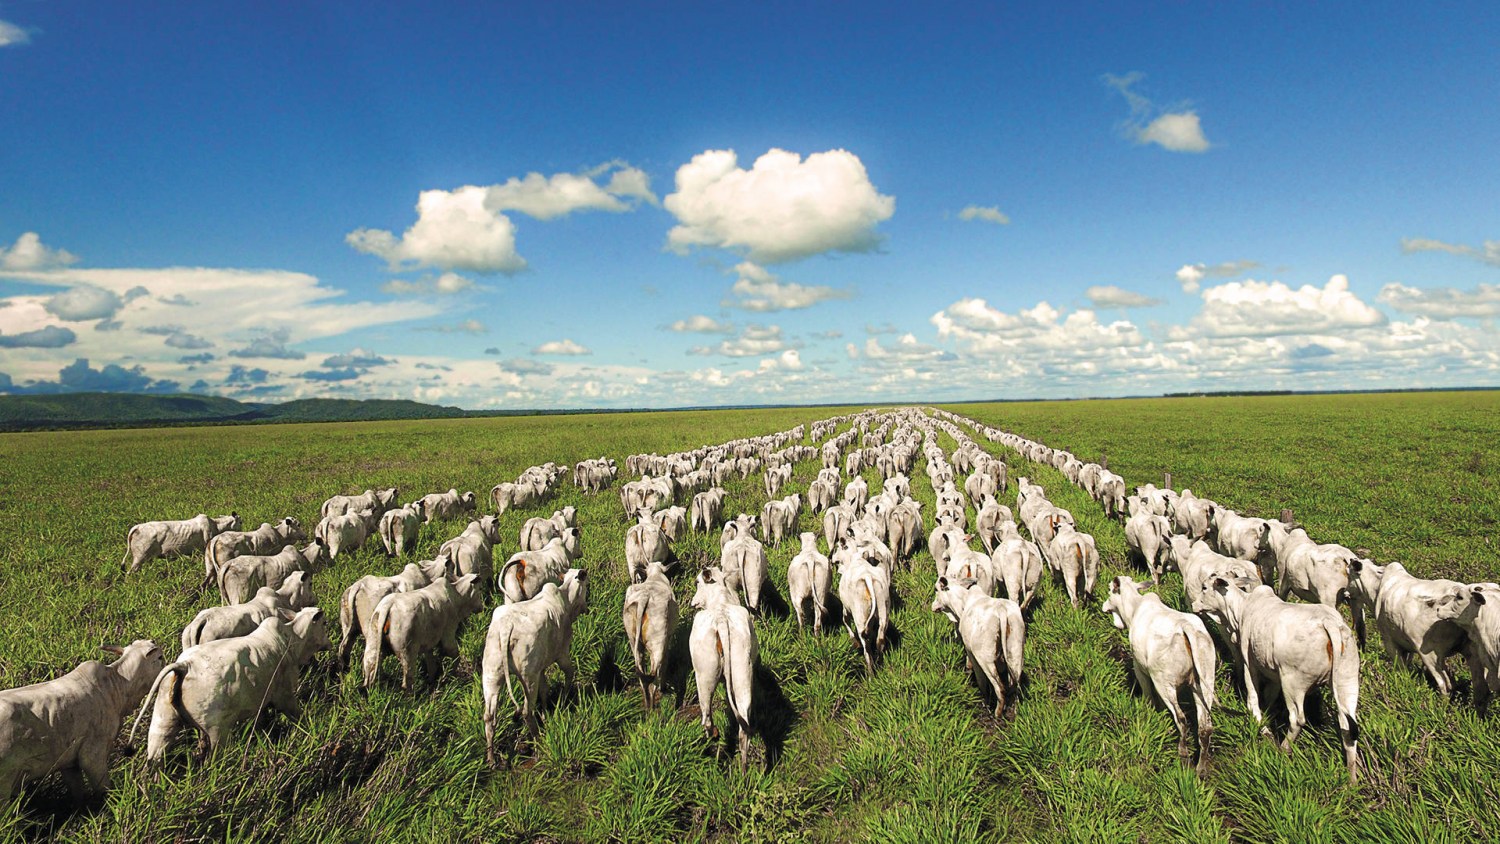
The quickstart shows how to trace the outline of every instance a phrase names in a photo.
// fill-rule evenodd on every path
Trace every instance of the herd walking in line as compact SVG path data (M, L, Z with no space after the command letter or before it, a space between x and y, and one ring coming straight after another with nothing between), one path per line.
M626 527L618 544L629 584L619 616L645 707L661 705L676 628L691 615L687 648L703 730L720 754L734 744L741 766L748 764L754 730L757 629L772 584L767 547L799 546L787 567L785 602L803 635L820 635L832 621L841 624L868 673L876 673L892 640L893 574L909 568L924 543L934 563L931 611L951 621L967 667L997 719L1025 704L1025 640L1050 573L1051 597L1087 614L1102 611L1127 637L1132 670L1143 693L1160 700L1179 732L1179 756L1203 774L1210 764L1221 655L1265 736L1267 710L1281 700L1289 724L1279 744L1287 749L1307 724L1305 696L1322 685L1331 687L1349 780L1360 776L1358 697L1366 618L1372 618L1388 656L1404 665L1415 655L1442 695L1454 689L1448 657L1465 657L1481 713L1500 686L1500 584L1415 578L1398 562L1382 565L1280 520L1249 517L1193 493L1145 484L1130 490L1121 476L1058 449L939 410L908 408L837 417L775 433L667 455L635 454L623 461L631 479L616 486ZM572 506L524 519L513 555L502 554L501 515L546 503L567 477L588 496L617 485L620 465L605 456L567 466L547 462L489 490L493 514L479 515L476 494L452 489L399 503L397 488L330 497L311 534L291 515L246 532L238 515L140 523L128 530L123 568L132 573L157 559L200 555L223 604L186 620L176 658L146 639L112 650L115 662L88 661L58 679L0 692L0 807L25 783L58 771L76 796L108 789L110 753L125 722L132 742L145 726L145 765L160 765L184 732L196 731L202 752L215 753L267 708L297 718L302 673L327 649L339 671L352 669L356 643L363 687L381 683L384 658L395 655L403 690L438 681L443 657L459 657L459 633L469 618L493 604L479 666L487 760L500 764L499 734L512 717L530 737L541 731L553 665L574 684L573 625L589 605L591 573L581 565L581 529L608 531L608 525L581 525ZM1129 553L1150 581L1114 576L1098 597L1101 558L1094 538L1038 484L980 445L1001 445L1033 464L1050 465L1096 500L1105 516L1122 522ZM335 647L329 617L315 605L309 582L332 561L376 540L397 560L413 555L421 527L462 518L467 524L430 559L407 563L394 575L368 573L342 590ZM672 547L689 534L719 534L719 557L685 573ZM734 514L725 483L762 477L765 506ZM911 493L919 457L933 492L932 514ZM817 459L820 469L805 491L790 491L796 464ZM1155 591L1174 572L1181 581L1184 604L1173 608ZM721 744L713 707L723 684L729 739ZM688 608L680 608L673 582L688 575L694 583ZM798 532L805 510L823 529ZM862 476L868 468L880 474L878 490Z

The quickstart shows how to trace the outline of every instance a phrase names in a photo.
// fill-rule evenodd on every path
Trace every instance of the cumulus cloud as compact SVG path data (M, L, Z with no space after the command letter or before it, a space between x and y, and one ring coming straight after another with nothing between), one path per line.
M705 315L694 315L685 319L676 321L667 326L668 330L681 333L733 334L735 329L731 322L717 320Z
M398 238L390 231L366 228L358 229L346 235L346 242L356 250L384 259L393 271L423 267L490 273L515 273L524 269L527 263L516 251L514 225L508 217L486 207L487 189L474 186L465 186L453 191L433 190L422 191L419 196L417 221Z
M193 365L210 363L217 359L215 355L211 353L201 353L199 354L183 356L178 358L178 363Z
M48 298L44 305L45 310L61 319L69 321L87 321L107 319L113 316L124 304L125 300L114 292L90 285L79 285L60 292Z
M1253 280L1231 282L1206 289L1202 292L1204 307L1188 326L1189 331L1220 337L1256 337L1341 331L1346 329L1383 325L1386 321L1385 316L1352 293L1346 275L1333 275L1323 288L1305 285L1295 290L1279 281L1263 282ZM1184 336L1186 331L1179 329L1176 336Z
M1385 285L1377 296L1377 300L1400 312L1438 319L1467 318L1488 318L1500 316L1500 285L1480 284L1471 292L1448 287L1422 289L1395 283Z
M1137 144L1156 144L1169 151L1197 153L1205 152L1212 147L1204 134L1198 114L1193 110L1185 107L1178 111L1169 111L1158 106L1146 97L1131 88L1145 77L1143 73L1136 72L1122 76L1104 75L1104 82L1124 96L1130 107L1131 115L1121 126L1122 134Z
M1120 309L1149 307L1162 304L1162 300L1131 291L1112 285L1092 286L1087 289L1086 296L1095 308L1106 309L1114 308Z
M669 231L667 247L681 254L696 246L743 252L750 261L763 264L790 261L828 252L864 252L874 250L880 239L874 228L894 214L895 198L878 193L858 156L841 149L809 155L805 160L798 154L774 148L757 159L749 170L741 168L733 150L705 150L676 171L676 191L665 198L664 206L679 222Z
M739 277L731 288L732 298L721 303L727 307L736 307L755 312L773 312L808 308L826 301L852 298L854 294L852 289L782 282L778 277L753 262L745 261L733 268Z
M1000 225L1007 225L1011 222L1009 217L1000 211L997 206L977 206L972 204L963 208L958 216L961 221L980 221Z
M380 287L382 291L393 295L404 296L439 296L456 294L474 288L474 283L471 279L453 272L446 272L438 276L409 281L401 279L391 279Z
M516 211L541 220L549 220L578 211L592 210L619 213L633 210L635 204L624 200L642 200L654 204L657 200L649 187L649 177L642 171L622 162L612 162L583 174L561 173L548 177L536 172L489 187L486 199L487 207L495 211ZM607 173L611 176L607 184L601 185L596 180Z
M69 328L49 325L39 329L6 335L0 335L0 348L59 348L73 344L78 336Z
M290 360L301 360L307 356L304 352L287 347L290 336L289 329L279 328L255 337L245 347L228 351L229 356L244 358L264 358Z
M49 248L41 242L38 234L34 232L24 232L10 248L0 247L0 270L22 272L45 270L66 266L77 262L78 258L65 250Z
M147 375L144 367L138 365L128 368L112 363L95 370L86 358L76 358L74 362L61 368L56 380L36 379L28 381L25 385L10 384L7 391L16 394L51 394L75 392L127 392L168 393L177 392L180 387L179 382L165 379L155 379Z
M261 384L266 382L270 375L268 370L261 368L249 368L236 364L231 366L229 373L223 381L228 385L242 385Z
M546 362L522 358L512 358L497 362L500 369L505 372L521 376L535 375L540 376L551 375L555 369L554 365Z
M1202 281L1206 278L1231 278L1245 273L1260 266L1258 262L1246 260L1240 260L1210 265L1200 263L1184 265L1176 271L1175 275L1184 292L1191 295L1199 292Z
M311 370L300 373L298 377L308 381L337 382L351 381L360 378L361 372L351 367L327 370Z
M1437 251L1474 259L1493 265L1500 266L1500 240L1487 240L1479 247L1450 243L1428 238L1404 238L1401 243L1401 249L1405 254L1428 251Z
M392 361L381 356L356 347L350 353L332 355L324 359L320 366L327 369L346 368L352 368L360 370L366 370L374 367L391 365Z
M165 345L172 348L187 350L199 350L213 347L214 343L203 338L181 331L175 331L166 337Z
M532 350L533 354L576 356L591 355L592 351L569 338L565 338L561 340L545 342Z
M726 340L713 347L697 347L690 353L706 355L715 354L730 357L742 357L761 356L780 352L789 348L780 326L752 325L747 326L739 336Z

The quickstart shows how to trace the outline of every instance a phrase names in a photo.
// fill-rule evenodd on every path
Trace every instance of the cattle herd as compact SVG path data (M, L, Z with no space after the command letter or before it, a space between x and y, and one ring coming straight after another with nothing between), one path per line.
M1128 548L1157 585L1174 570L1181 579L1186 607L1177 610L1129 576L1109 580L1101 608L1126 635L1140 689L1160 699L1179 730L1179 755L1203 772L1209 758L1219 653L1227 654L1251 714L1269 737L1263 709L1281 698L1288 714L1287 748L1306 723L1303 699L1315 686L1331 686L1350 780L1359 774L1357 702L1366 615L1372 616L1389 656L1404 663L1415 653L1443 695L1454 687L1446 658L1461 653L1468 662L1480 711L1500 684L1500 586L1415 578L1396 562L1382 566L1279 520L1247 517L1189 491L1141 485L1130 494L1122 477L1060 450L940 410L906 408L836 417L778 433L663 456L638 454L623 461L630 481L618 484L627 588L620 617L646 707L658 705L680 611L673 584L681 568L671 548L688 532L719 531L720 559L692 572L690 657L703 729L722 754L711 707L721 681L741 766L746 764L752 732L758 619L769 588L767 544L801 543L788 568L786 601L800 626L820 634L832 613L841 621L868 672L876 672L889 640L893 575L924 541L936 566L931 610L952 620L970 672L1000 718L1019 704L1025 636L1047 573L1077 611L1094 611L1100 558L1093 539L1029 477L1019 477L973 438L1003 445L1033 463L1051 465L1093 497L1108 517L1122 520ZM145 639L117 649L111 665L89 660L61 678L0 693L0 806L26 781L59 771L77 796L108 788L110 753L125 718L136 712L129 736L146 726L145 765L159 764L179 734L194 730L205 753L214 753L266 708L296 717L301 670L332 645L327 615L314 605L307 578L377 535L389 556L412 555L420 525L468 517L468 523L429 560L410 563L395 575L365 574L341 593L335 667L347 668L360 639L363 686L378 684L384 655L397 657L403 690L411 688L417 669L435 683L443 655L458 656L458 630L493 599L480 676L487 757L494 766L503 694L529 734L536 735L548 694L547 669L555 665L573 682L572 625L589 604L589 574L581 566L577 511L571 506L523 522L516 551L496 567L501 513L547 501L570 470L548 461L490 490L494 514L478 516L475 493L452 489L400 504L394 487L325 501L311 539L293 516L245 532L238 515L140 523L128 531L124 567L131 572L158 558L199 553L223 603L187 621L175 660ZM769 501L758 511L727 518L725 483L761 474ZM575 463L571 480L585 494L600 494L618 481L617 461L607 457ZM910 491L919 455L935 496L930 521ZM805 492L786 492L796 463L817 458L821 467ZM822 533L795 530L804 508L821 518ZM861 474L868 467L884 480L874 491ZM940 432L957 444L951 453L938 444Z

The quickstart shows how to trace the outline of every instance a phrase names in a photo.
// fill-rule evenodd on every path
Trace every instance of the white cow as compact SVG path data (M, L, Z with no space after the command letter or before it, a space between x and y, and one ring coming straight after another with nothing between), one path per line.
M632 584L626 589L622 619L645 703L648 708L654 708L661 700L661 685L668 650L678 618L678 603L664 568L660 562L653 562L635 570Z
M539 551L518 552L509 558L497 576L498 585L504 595L506 604L524 601L536 596L546 583L560 583L573 562L577 559L577 544L569 546L565 537L555 538ZM572 536L576 537L576 529L570 529Z
M1205 538L1214 522L1215 515L1218 505L1211 500L1197 497L1190 489L1184 489L1171 505L1169 517L1173 520L1175 531L1186 535L1189 539L1194 541Z
M468 512L476 512L476 498L473 492L458 493L456 489L451 488L445 493L434 493L425 495L420 499L424 509L424 517L427 523L449 520Z
M301 549L289 544L275 555L244 555L233 558L220 568L218 582L221 600L226 604L238 604L250 600L262 586L278 588L295 572L310 572L326 567L330 562L330 557L318 539Z
M1278 684L1268 690L1268 703L1274 702L1278 690L1287 707L1289 729L1281 745L1287 751L1305 723L1304 700L1308 691L1319 684L1330 683L1338 712L1339 730L1351 783L1357 779L1359 727L1356 718L1360 656L1351 631L1334 608L1318 604L1293 604L1282 601L1269 586L1256 585L1248 593L1221 576L1205 583L1192 604L1196 612L1210 611L1223 619L1237 648L1238 663L1243 667L1247 706L1265 736L1271 736L1260 706L1259 680L1274 681Z
M378 529L386 555L390 556L403 556L416 548L420 527L424 519L422 502L415 502L406 506L388 510L382 514Z
M1163 516L1154 513L1142 506L1134 511L1125 524L1124 530L1128 549L1142 558L1154 584L1159 585L1166 566L1165 554L1172 531L1170 522ZM1132 501L1139 500L1132 496Z
M952 581L974 580L984 595L993 595L997 579L992 559L989 555L972 549L966 543L950 547L949 558L945 573L946 578Z
M502 683L513 707L518 708L529 733L534 736L539 728L537 714L549 695L545 673L549 666L558 665L564 672L569 686L575 684L576 674L570 651L574 621L587 606L588 584L583 569L571 569L556 583L546 583L536 595L526 600L503 605L495 609L486 636L482 662L482 689L487 759L492 768L497 762L494 745ZM512 675L522 687L522 701L518 703L512 685Z
M315 604L305 571L295 571L286 577L279 587L261 586L251 600L241 603L203 609L184 629L181 636L182 650L205 642L249 634L266 618L283 611L291 613Z
M486 515L470 522L458 536L446 541L440 546L439 555L446 555L456 568L457 576L478 575L481 583L487 585L493 571L493 549L500 541L500 524L497 516Z
M758 640L748 612L739 603L723 572L715 567L700 571L691 605L698 611L694 616L689 645L696 683L702 725L709 739L716 741L720 735L712 716L712 703L720 678L724 680L731 738L736 737L741 768L747 767L753 702L754 669L758 659Z
M1076 608L1080 606L1080 599L1085 603L1091 603L1100 565L1099 557L1094 539L1091 535L1075 530L1070 523L1058 522L1059 528L1049 547L1049 556L1055 572L1060 574L1072 605Z
M127 533L127 552L121 566L128 564L128 571L137 571L143 563L159 557L169 557L205 551L210 541L224 531L240 529L240 517L234 512L227 516L213 517L201 513L192 519L147 522L133 525Z
M625 539L625 553L627 572L632 572L637 568L652 562L667 562L671 556L670 544L665 534L654 519L651 510L643 508L638 513L638 523L628 529Z
M1195 704L1198 741L1197 772L1201 775L1207 772L1212 731L1211 710L1216 704L1215 694L1216 648L1204 624L1197 616L1168 608L1156 593L1144 593L1130 577L1113 578L1103 610L1110 614L1116 627L1127 632L1133 658L1133 671L1143 694L1152 691L1168 710L1179 733L1178 754L1185 764L1192 753L1188 745L1189 722L1178 698L1184 688L1190 690Z
M709 532L715 528L722 519L724 502L726 491L720 487L715 487L706 491L695 494L691 502L690 515L691 526L694 531Z
M332 516L369 510L379 515L397 506L398 489L394 487L382 490L367 489L360 495L335 495L326 500L320 509L320 517L325 519Z
M110 783L108 760L123 719L138 705L165 661L161 648L149 640L137 640L125 648L107 646L103 649L120 657L108 666L96 660L87 660L62 677L22 687L0 691L0 812L7 812L9 802L22 783L59 771L75 799L107 791Z
M1406 665L1415 653L1442 694L1450 697L1453 690L1453 677L1446 663L1449 657L1463 649L1467 641L1466 630L1452 619L1467 613L1474 592L1467 584L1445 579L1423 579L1412 576L1401 563L1392 562L1382 567L1367 566L1357 559L1351 566L1351 573L1361 581L1361 594L1373 599L1374 620L1387 653L1394 661ZM1471 674L1476 664L1472 654L1465 654L1471 663Z
M1470 584L1471 598L1467 605L1461 607L1451 601L1442 614L1461 626L1468 633L1469 641L1466 653L1469 657L1474 702L1481 716L1486 715L1491 698L1500 691L1500 583L1487 582Z
M438 649L448 657L458 657L458 629L466 619L483 606L482 582L477 574L467 574L455 582L443 577L419 589L388 594L377 605L371 618L371 635L366 635L366 645L362 664L364 688L369 689L377 679L382 655L386 652L395 653L402 667L402 691L410 691L414 664L420 658L429 683L435 682L440 668Z
M761 522L762 536L765 541L779 548L786 537L795 531L796 523L800 511L801 499L799 494L795 493L784 499L769 501L764 505Z
M314 537L328 548L330 557L337 558L341 553L359 550L374 528L378 529L379 516L373 510L364 510L327 516L323 517L315 527Z
M1039 597L1038 589L1046 563L1040 551L1034 543L1021 537L1014 524L1006 522L1007 529L1003 529L1000 540L991 556L993 570L1004 587L1005 597L1017 602L1023 610L1029 610Z
M145 754L148 764L161 763L174 736L186 725L198 729L211 755L233 737L237 724L254 719L268 706L292 718L302 709L296 695L301 667L319 651L330 647L324 614L311 606L300 611L286 624L277 615L266 619L249 635L210 642L190 648L160 671L146 696L131 732L131 741L149 709L152 713Z
M1269 520L1270 531L1268 540L1276 559L1277 593L1284 601L1290 593L1304 600L1334 606L1345 596L1348 588L1350 563L1360 558L1352 551L1341 545L1315 543L1302 528L1288 529L1281 521Z
M263 523L253 531L227 530L220 532L209 541L205 549L205 586L215 581L220 567L233 558L244 555L260 555L273 554L288 544L304 541L308 538L295 517L287 517L275 524Z
M956 623L965 651L967 667L974 676L982 694L989 687L997 697L993 715L998 719L1005 713L1008 692L1019 692L1024 665L1023 653L1026 627L1020 608L1013 600L991 597L978 582L944 577L936 581L932 611L946 615Z
M843 556L838 566L839 576L838 592L843 608L844 624L850 636L857 644L864 658L868 674L873 674L876 657L884 650L891 604L889 569L874 563L863 553Z
M789 600L792 605L800 630L806 627L807 607L810 603L814 633L821 633L831 582L831 572L829 559L819 551L816 533L803 531L800 535L801 550L790 562L787 576Z
M987 553L992 553L999 542L1000 526L1002 522L1013 522L1013 516L1009 508L999 503L991 493L984 498L977 514L975 524L975 531Z
M340 601L340 619L342 634L338 648L336 661L339 666L346 666L352 649L354 637L371 629L371 617L380 600L389 594L408 591L426 586L434 579L433 573L422 565L412 563L406 565L401 573L388 577L368 575L362 577L344 591Z
M741 533L722 548L720 566L726 576L744 590L745 605L754 613L759 615L762 591L767 580L768 560L764 545L748 533Z

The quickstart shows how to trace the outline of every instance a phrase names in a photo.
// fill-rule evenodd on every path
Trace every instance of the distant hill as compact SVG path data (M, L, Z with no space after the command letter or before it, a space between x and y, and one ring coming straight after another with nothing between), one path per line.
M160 426L173 425L348 421L449 418L491 414L472 414L456 407L430 405L408 400L301 399L280 404L246 403L227 398L195 395L149 395L118 393L72 393L51 395L0 396L0 431Z

